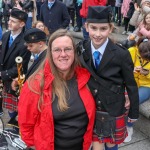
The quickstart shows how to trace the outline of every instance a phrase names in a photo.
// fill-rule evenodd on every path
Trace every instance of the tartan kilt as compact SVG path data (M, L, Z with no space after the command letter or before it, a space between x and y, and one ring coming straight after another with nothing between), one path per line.
M7 93L4 91L3 94L3 108L5 108L13 111L17 111L18 109L18 97L15 97L14 95Z
M98 138L98 134L97 136L93 131L93 142L97 142L95 141L102 143L108 143L115 144L119 144L123 142L127 135L127 130L126 125L127 115L124 114L124 115L117 117L116 118L116 126L114 138L113 140L111 137L108 137Z

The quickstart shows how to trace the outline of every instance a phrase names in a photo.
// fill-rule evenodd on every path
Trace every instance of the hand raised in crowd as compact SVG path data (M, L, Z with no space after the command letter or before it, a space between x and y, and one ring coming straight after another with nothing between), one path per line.
M134 7L136 11L140 11L140 8L137 4L136 2L134 5Z

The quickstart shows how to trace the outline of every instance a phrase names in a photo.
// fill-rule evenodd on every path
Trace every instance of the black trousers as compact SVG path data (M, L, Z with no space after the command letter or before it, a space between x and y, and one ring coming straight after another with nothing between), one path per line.
M128 31L128 27L130 19L131 18L124 17L124 19L125 31Z
M75 15L75 9L73 8L68 8L68 13L69 11L70 18L72 22L72 26L74 27L74 23Z

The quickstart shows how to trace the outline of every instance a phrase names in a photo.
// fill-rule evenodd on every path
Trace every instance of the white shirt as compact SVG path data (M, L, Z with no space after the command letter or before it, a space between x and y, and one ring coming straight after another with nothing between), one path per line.
M103 45L97 49L96 50L92 43L92 40L91 42L91 46L92 56L94 64L95 66L95 60L93 54L95 51L99 51L100 53L100 61L102 59L104 52L108 43L108 38L107 38Z
M10 34L12 35L9 36L12 36L13 40L13 42L20 33L19 33L15 35Z

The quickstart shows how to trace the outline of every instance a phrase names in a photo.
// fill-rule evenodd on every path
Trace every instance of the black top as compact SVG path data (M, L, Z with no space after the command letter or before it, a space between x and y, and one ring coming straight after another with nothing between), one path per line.
M84 133L86 132L88 121L88 117L83 103L79 95L77 84L75 78L71 78L73 79L67 81L67 84L70 92L70 96L68 102L69 109L64 112L60 112L57 107L58 100L57 96L55 99L52 106L54 118L55 139L55 150L82 150L83 140Z

